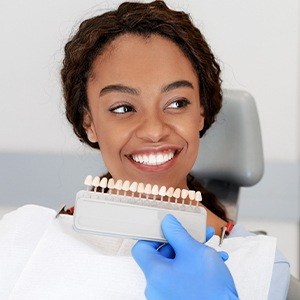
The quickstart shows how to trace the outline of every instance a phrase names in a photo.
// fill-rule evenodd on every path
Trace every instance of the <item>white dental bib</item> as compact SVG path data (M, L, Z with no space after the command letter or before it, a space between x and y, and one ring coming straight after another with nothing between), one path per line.
M56 212L48 208L32 205L26 205L11 213L5 215L0 224L0 299L46 299L145 299L144 292L146 283L142 272L130 255L131 247L136 243L132 240L125 240L107 237L79 234L72 229L72 216L62 215L55 219ZM227 251L230 257L227 264L234 278L240 299L267 299L274 260L276 242L274 238L256 236L252 237L225 239L221 249ZM218 244L218 238L214 237L208 244Z

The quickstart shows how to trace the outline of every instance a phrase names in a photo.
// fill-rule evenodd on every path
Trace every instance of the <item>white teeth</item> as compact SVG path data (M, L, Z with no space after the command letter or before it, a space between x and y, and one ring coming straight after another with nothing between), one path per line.
M150 165L157 165L156 159L156 155L152 154L149 156L149 161Z
M163 154L158 154L156 158L156 160L157 164L161 164L164 163L164 158Z
M132 159L137 162L142 164L149 165L160 165L165 163L170 160L174 157L174 152L170 152L164 154L162 153L146 155L147 154L139 155L132 155Z

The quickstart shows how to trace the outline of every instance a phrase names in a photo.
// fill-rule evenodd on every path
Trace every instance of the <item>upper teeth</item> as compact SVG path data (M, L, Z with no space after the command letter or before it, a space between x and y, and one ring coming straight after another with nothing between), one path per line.
M167 153L161 153L146 155L147 154L139 155L141 154L133 155L132 154L132 159L137 162L142 163L148 165L160 165L170 160L174 157L174 152L171 152Z

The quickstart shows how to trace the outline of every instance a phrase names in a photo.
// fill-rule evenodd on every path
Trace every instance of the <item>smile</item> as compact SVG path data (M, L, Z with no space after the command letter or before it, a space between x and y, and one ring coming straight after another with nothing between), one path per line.
M156 166L161 165L173 159L176 154L176 151L169 151L169 152L146 154L137 154L131 155L132 160L138 163L145 165Z

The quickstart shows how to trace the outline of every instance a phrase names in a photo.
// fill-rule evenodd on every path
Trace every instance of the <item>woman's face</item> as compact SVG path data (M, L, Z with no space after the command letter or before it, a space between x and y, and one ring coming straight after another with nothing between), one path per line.
M113 41L93 63L90 77L87 86L87 93L90 110L85 117L85 126L88 137L91 142L98 142L105 164L113 178L125 180L183 188L187 187L186 177L193 165L197 156L199 143L199 131L203 128L204 120L202 108L200 104L198 78L190 62L176 44L162 37L156 35L146 38L136 35L126 34Z

